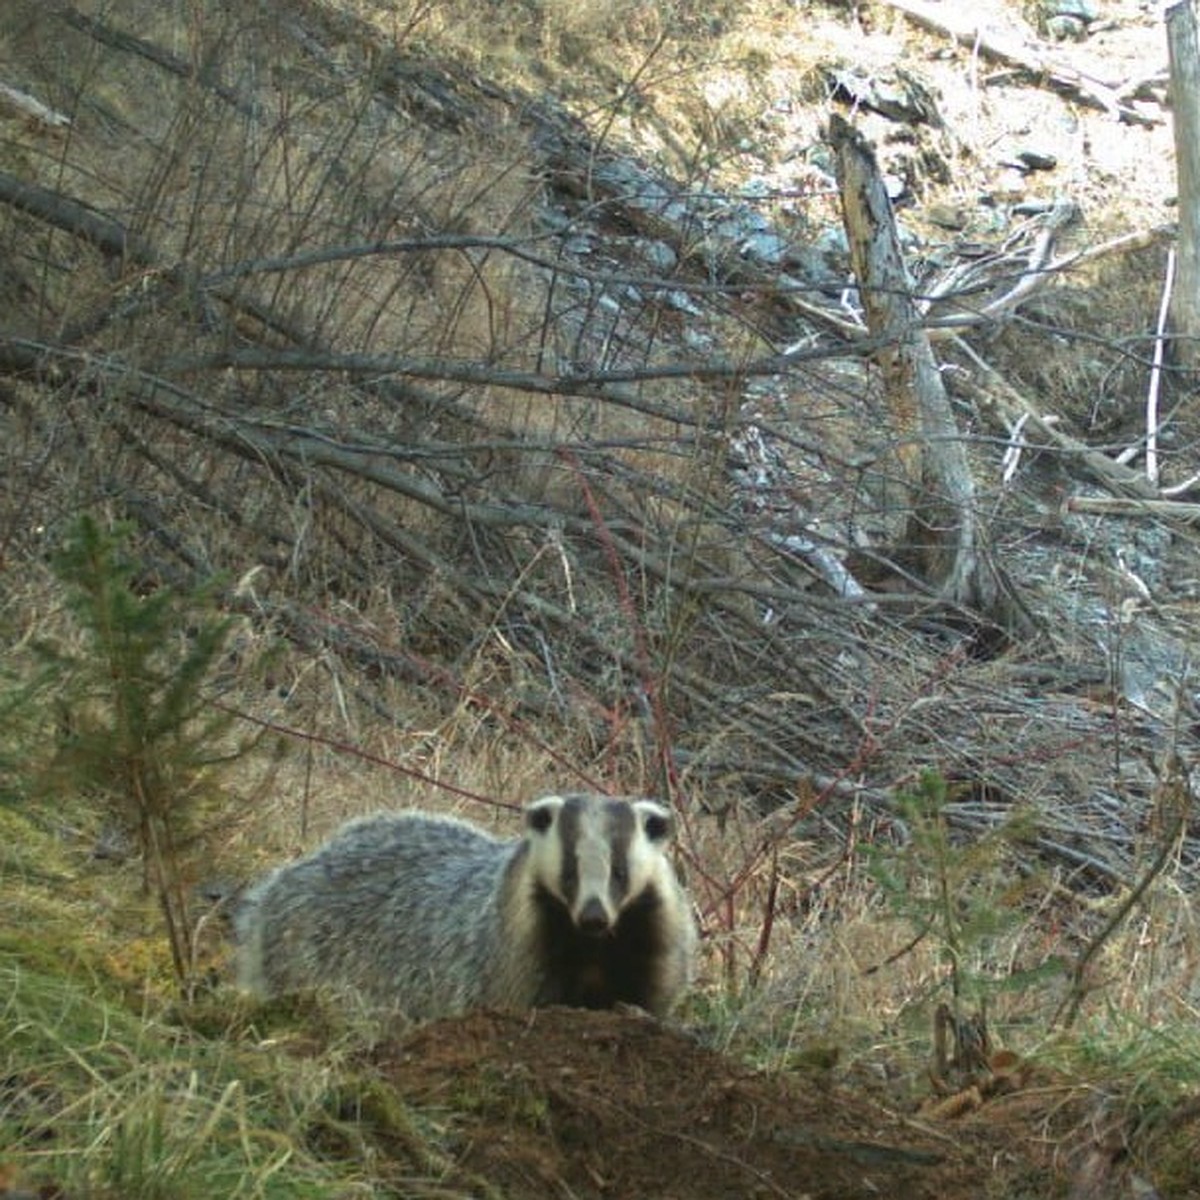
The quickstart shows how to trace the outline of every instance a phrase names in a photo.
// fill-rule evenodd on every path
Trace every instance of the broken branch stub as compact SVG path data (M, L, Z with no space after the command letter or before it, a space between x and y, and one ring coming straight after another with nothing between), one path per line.
M965 448L959 433L928 337L922 327L886 190L871 146L859 131L836 113L830 118L829 137L835 152L844 223L855 273L870 334L887 339L887 347L875 357L882 374L889 425L890 461L883 469L899 481L900 500L907 518L906 538L915 549L919 567L947 600L991 612L1001 591L984 551L985 530L975 503L975 486Z

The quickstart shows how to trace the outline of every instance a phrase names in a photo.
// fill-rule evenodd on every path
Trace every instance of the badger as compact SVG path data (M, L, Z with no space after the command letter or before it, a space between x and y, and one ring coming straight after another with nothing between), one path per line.
M604 1009L625 1002L659 1015L666 1014L690 982L697 935L690 902L667 856L675 822L669 809L654 801L571 794L544 796L525 805L523 837L505 841L463 820L419 812L383 814L352 821L310 855L275 871L246 894L235 917L238 981L243 988L263 998L318 985L358 993L372 1007L397 1008L418 1019L454 1014L478 1007L522 1009L555 1004Z

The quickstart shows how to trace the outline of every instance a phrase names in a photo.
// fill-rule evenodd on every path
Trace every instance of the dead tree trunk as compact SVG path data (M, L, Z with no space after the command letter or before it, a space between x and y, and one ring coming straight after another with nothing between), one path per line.
M1200 370L1200 49L1194 0L1177 0L1165 12L1168 45L1177 171L1179 234L1176 281L1170 311L1172 329L1176 337L1176 361L1188 370Z
M888 347L876 357L882 371L894 451L892 468L900 477L906 507L911 514L908 531L927 579L950 601L992 612L999 594L995 574L984 552L985 529L977 508L973 476L930 343L922 328L885 188L873 152L863 135L835 113L830 122L830 138L836 153L845 229L871 335L888 338Z

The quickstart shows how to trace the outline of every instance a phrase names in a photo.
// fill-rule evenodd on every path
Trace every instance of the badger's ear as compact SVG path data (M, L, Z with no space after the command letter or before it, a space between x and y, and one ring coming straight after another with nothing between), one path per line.
M671 810L655 801L639 800L634 806L647 839L653 843L662 843L670 840L674 833L674 816Z
M529 802L525 807L525 820L527 829L537 833L544 833L550 829L564 803L562 797L556 796L548 796Z

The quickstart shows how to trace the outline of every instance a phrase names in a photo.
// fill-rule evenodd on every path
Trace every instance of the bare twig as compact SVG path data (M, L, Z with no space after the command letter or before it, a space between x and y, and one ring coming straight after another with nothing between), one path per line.
M930 3L926 0L884 0L888 5L923 27L951 38L986 58L1046 80L1050 85L1114 116L1125 122L1153 127L1161 122L1125 104L1127 85L1120 82L1106 82L1090 76L1066 63L1032 52L1015 38L1004 38L992 32L985 33L973 11L968 8Z
M1008 434L1024 416L1022 431L1034 431L1047 442L1078 460L1093 476L1107 488L1130 496L1156 499L1159 493L1143 476L1065 433L1047 414L1039 411L971 347L963 340L956 340L955 347L974 365L982 383L963 373L954 377L955 386L974 399L986 410L992 410L1000 416Z
M1146 478L1153 485L1159 484L1158 442L1159 426L1158 403L1164 353L1165 333L1171 303L1175 269L1175 248L1169 248L1167 256L1162 295L1156 328L1153 358L1146 403Z
M32 124L46 129L57 134L70 127L72 123L71 118L47 106L26 92L4 83L0 82L0 109L7 108L16 112Z
M1189 525L1200 518L1200 504L1167 499L1072 496L1067 502L1067 508L1072 511L1128 517L1141 517L1175 520Z
M1088 994L1088 970L1094 959L1145 896L1150 887L1166 868L1178 850L1180 836L1184 831L1193 800L1185 776L1176 774L1173 766L1160 784L1161 803L1167 803L1175 810L1169 813L1170 822L1162 832L1156 856L1078 956L1070 971L1070 986L1051 1024L1069 1029L1073 1025Z

